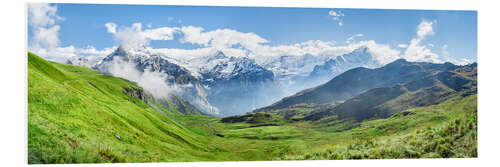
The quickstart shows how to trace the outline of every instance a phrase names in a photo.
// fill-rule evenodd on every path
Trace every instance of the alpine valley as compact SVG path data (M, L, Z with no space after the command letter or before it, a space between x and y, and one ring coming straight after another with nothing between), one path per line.
M477 64L457 65L450 63L411 62L404 59L398 59L386 64L376 61L368 47L360 47L342 55L295 55L274 57L263 60L246 55L228 55L222 51L215 50L206 56L172 56L162 51L145 47L131 48L120 46L109 55L96 59L88 59L84 57L71 58L64 64L48 61L32 53L28 52L28 164L64 163L141 162L288 160L321 159L441 158L477 157Z

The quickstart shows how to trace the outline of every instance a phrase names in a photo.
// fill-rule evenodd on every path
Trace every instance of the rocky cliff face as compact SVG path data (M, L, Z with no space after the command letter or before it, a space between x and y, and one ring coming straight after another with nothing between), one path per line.
M124 93L129 96L140 99L141 100L145 102L147 102L147 96L144 92L143 89L130 87L131 88L124 88Z
M150 52L146 49L140 49L136 50L119 47L118 49L106 57L93 67L106 74L112 74L111 71L114 67L120 70L124 69L124 75L126 79L127 70L133 71L130 73L137 71L142 74L146 71L164 75L165 77L160 81L155 82L165 82L166 85L173 87L171 92L164 92L167 93L172 93L188 101L201 110L207 113L217 115L219 111L208 102L206 98L206 93L201 82L195 77L185 68L171 62L162 56ZM132 69L122 68L127 65L133 65ZM114 73L118 72L114 69Z

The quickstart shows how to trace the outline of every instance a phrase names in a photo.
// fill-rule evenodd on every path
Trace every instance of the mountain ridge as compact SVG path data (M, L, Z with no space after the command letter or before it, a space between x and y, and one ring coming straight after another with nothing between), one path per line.
M399 59L379 68L371 69L360 67L349 70L335 77L326 83L319 86L303 90L291 96L286 97L271 105L254 111L256 112L277 109L297 104L304 103L312 103L319 104L332 103L338 101L346 100L353 97L362 92L374 88L384 86L390 86L398 83L402 83L420 78L433 72L442 70L458 68L460 66L456 66L450 63L438 64L423 62L409 62L403 59Z
M116 65L114 58L120 58L124 61L133 64L138 71L143 72L148 69L153 72L167 74L166 84L179 88L174 94L192 103L200 110L208 114L225 115L240 114L270 105L274 101L292 94L304 89L314 87L351 68L362 67L376 67L381 66L371 54L368 47L360 47L348 53L338 56L327 56L319 57L308 54L301 56L281 56L275 61L257 63L254 59L244 56L227 56L224 52L219 50L210 56L192 57L181 60L180 56L170 57L146 47L133 49L127 49L121 46L112 53L96 63L93 67L101 72L108 73L106 67ZM241 99L229 98L235 95L242 95ZM275 70L296 71L291 73L278 71ZM70 62L74 64L83 64L76 62ZM353 95L344 95L348 97Z

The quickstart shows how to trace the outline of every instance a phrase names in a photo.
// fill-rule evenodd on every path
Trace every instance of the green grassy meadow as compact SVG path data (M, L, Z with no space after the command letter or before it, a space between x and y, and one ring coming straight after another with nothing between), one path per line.
M463 96L454 96L439 104L404 110L384 119L372 119L359 122L341 121L331 117L316 121L290 120L304 116L299 114L285 120L279 111L272 111L265 115L257 113L246 122L223 123L219 117L203 115L184 115L173 107L165 107L152 101L145 101L126 93L125 89L143 91L136 83L119 78L103 74L89 68L46 61L32 53L28 53L28 164L79 163L155 162L196 161L239 161L329 159L420 158L465 157L477 157L477 95ZM296 107L297 111L304 113L312 112L310 108Z

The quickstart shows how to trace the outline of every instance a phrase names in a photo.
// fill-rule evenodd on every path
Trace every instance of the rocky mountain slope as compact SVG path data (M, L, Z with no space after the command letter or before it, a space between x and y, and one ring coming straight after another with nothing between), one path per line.
M127 73L130 73L129 69L124 69L123 66L132 66L141 73L148 72L158 73L167 76L163 79L171 91L165 93L172 93L191 103L200 110L206 113L216 115L229 115L245 113L270 104L274 101L306 88L314 87L351 68L360 67L374 68L381 65L371 55L368 48L364 47L359 48L350 53L338 56L314 56L307 54L300 56L282 56L263 62L259 62L244 55L227 55L220 50L212 54L201 56L172 56L164 52L145 47L131 48L119 47L113 53L101 59L89 60L82 58L72 60L67 63L93 67L104 73L122 77L133 80Z
M323 104L346 100L355 96L363 92L374 88L394 85L398 83L403 83L419 79L434 73L442 71L451 70L458 67L450 63L438 64L423 62L409 62L403 59L399 59L383 67L372 69L360 67L349 70L337 76L326 83L316 87L304 90L294 95L285 98L269 106L262 108L256 111L263 111L283 108L294 105L304 103Z
M449 67L443 70L437 70L420 78L406 82L399 83L393 86L386 86L370 89L336 106L330 110L326 110L312 114L304 118L306 120L317 120L329 115L337 115L339 119L347 119L351 118L360 121L365 119L382 118L388 117L398 112L411 108L427 106L441 103L454 96L463 96L463 97L477 93L477 64L469 64L471 65Z

